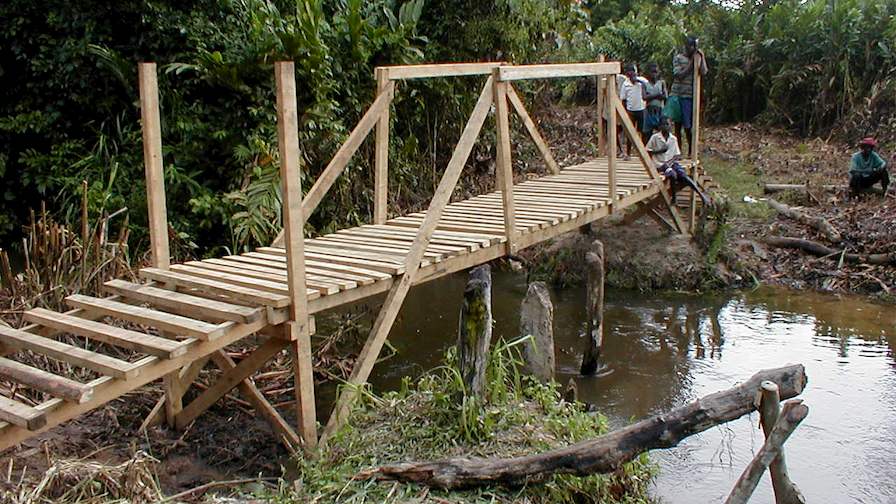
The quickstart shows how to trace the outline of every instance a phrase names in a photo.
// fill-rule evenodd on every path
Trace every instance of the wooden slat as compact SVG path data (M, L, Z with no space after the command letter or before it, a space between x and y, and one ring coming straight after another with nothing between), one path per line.
M0 357L0 377L10 380L34 389L71 402L82 403L92 399L93 389L73 380L41 370L7 358Z
M278 278L282 280L286 278L285 270L246 262L239 262L220 259L206 259L200 262L204 267L210 267L214 265L240 271L246 275L265 274L258 278L267 279ZM306 267L306 278L309 285L334 286L340 289L345 290L356 288L359 284L358 278L334 277L327 275L321 275L314 271L310 271ZM372 279L363 279L372 283Z
M159 337L76 317L65 315L40 308L36 308L24 312L24 318L28 321L87 338L124 348L168 359L184 354L189 346L188 342L182 342Z
M35 431L45 426L47 422L46 414L37 409L10 399L0 395L0 419L8 422L14 425L25 428L31 431Z
M287 282L264 280L246 277L240 274L233 274L210 270L183 264L178 264L171 267L172 271L188 274L195 277L205 278L236 286L251 288L276 294L288 295L289 291ZM318 292L309 289L308 292Z
M3 345L20 350L30 350L67 363L86 368L111 377L127 379L137 375L138 371L135 365L121 360L54 340L0 325L0 341Z
M265 272L254 269L262 266L251 266L247 268L234 265L224 265L208 260L202 261L191 261L184 263L187 266L208 270L214 272L220 272L245 277L248 279L256 279L286 284L287 278L284 271L273 273L270 271ZM306 273L306 285L308 289L318 291L323 295L333 294L339 291L340 287L337 283L324 280L320 280Z
M112 280L105 283L105 289L126 298L148 303L190 315L210 318L216 320L230 321L242 323L251 323L260 319L264 313L262 308L248 307L190 295L148 285L137 284L121 280Z
M381 68L388 71L388 78L391 80L401 80L425 78L487 75L491 74L493 68L506 64L503 62L486 62L484 63L455 63L429 64L398 66L377 67L377 71Z
M621 66L619 62L592 63L547 64L539 65L505 66L499 67L497 75L501 81L508 81L530 79L581 77L620 73Z
M106 299L97 298L81 295L72 295L66 298L66 302L71 306L132 322L153 327L158 330L205 340L216 338L220 336L229 328L231 324L214 324L178 315ZM170 341L163 338L159 338L163 341Z
M140 271L141 277L162 282L170 282L188 288L215 295L223 295L238 300L276 308L282 308L288 306L291 300L286 296L272 293L257 289L242 287L231 284L198 277L173 271L165 271L153 268L145 268Z
M393 262L377 261L369 261L369 260L310 252L306 252L306 262L313 260L319 264L339 264L358 267L370 270L378 271L392 275L400 274L404 268ZM285 261L285 257L281 257L274 255L258 252L250 252L243 255L276 261L281 260Z

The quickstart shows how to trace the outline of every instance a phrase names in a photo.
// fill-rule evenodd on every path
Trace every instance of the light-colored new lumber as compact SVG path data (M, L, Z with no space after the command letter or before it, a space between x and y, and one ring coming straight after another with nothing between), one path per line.
M82 384L64 377L5 358L0 357L0 377L10 380L37 390L72 402L81 403L85 402L93 396L93 390Z
M140 271L141 277L161 282L170 282L180 286L216 295L222 295L237 300L277 308L283 308L290 305L290 298L284 295L276 294L257 289L249 288L180 273L175 271L166 271L153 268L145 268Z
M373 223L382 224L387 220L388 200L388 171L390 124L390 107L386 106L380 115L376 125L375 138L374 185L374 208ZM375 76L377 84L377 94L380 95L389 91L389 69L385 67L380 67L375 69Z
M501 81L509 81L531 79L582 77L620 73L621 67L619 62L597 62L591 63L544 64L538 65L501 66L497 70L497 78Z
M513 179L509 122L508 97L508 82L499 82L499 69L494 69L493 74L494 101L497 132L496 159L496 188L501 192L502 196L504 219L504 231L507 240L505 244L508 254L515 254L517 250L516 239L517 231L516 227L513 192Z
M35 431L45 426L47 422L45 413L32 407L0 395L0 419L31 431Z
M251 288L276 294L288 295L289 291L288 284L284 281L274 281L251 278L238 274L233 274L216 271L190 266L183 264L172 265L171 270L180 273L184 273L196 277L205 278L232 285Z
M507 63L501 62L487 62L483 63L454 63L430 64L378 67L388 71L388 78L391 80L401 80L427 78L442 77L472 76L479 75L490 75L493 69Z
M394 83L390 84L377 98L353 131L349 139L338 151L318 181L303 201L301 183L301 163L298 139L298 119L294 62L275 62L276 100L278 124L278 141L281 165L281 187L283 202L283 229L289 291L290 307L289 311L290 319L285 325L286 337L291 340L291 347L296 357L294 364L294 374L296 397L296 413L305 452L313 452L317 445L317 428L313 373L311 357L310 326L306 285L304 235L305 216L310 214L370 131L377 119L391 102Z
M203 321L139 306L132 305L111 300L75 294L66 298L67 304L71 306L132 322L153 327L160 330L180 335L202 339L213 339L223 334L228 325L211 324ZM162 341L170 341L163 338Z
M560 168L553 156L547 143L539 131L536 124L531 117L513 86L507 84L506 94L513 107L543 158L546 164L552 173L556 174L560 173Z
M76 317L68 316L40 308L34 308L22 314L26 320L66 332L120 347L168 359L181 355L187 351L187 345L182 342L159 337Z
M148 303L181 312L185 314L210 318L216 320L230 321L242 323L249 323L259 320L263 314L262 309L193 296L148 285L137 284L121 280L112 280L105 283L105 289L122 297Z
M606 102L609 106L607 117L607 185L609 193L610 211L618 210L613 206L617 198L616 177L617 133L617 112L613 105L618 100L617 94L615 75L613 75L611 81L605 86Z
M134 364L58 341L0 325L0 341L5 346L20 350L29 350L74 365L86 368L111 377L125 379L134 377L139 373Z
M606 113L605 86L606 88L607 77L599 74L596 78L596 83L597 95L596 99L597 113L597 135L598 139L597 143L598 153L599 156L606 156L606 140L604 126L604 114ZM596 60L600 63L605 62L605 55L599 54ZM615 151L612 155L615 155Z
M457 183L463 167L467 161L493 101L493 78L489 77L481 93L431 201L424 221L418 232L418 236L406 260L404 274L393 283L349 378L347 386L342 389L320 441L322 445L326 443L327 438L343 425L358 393L358 387L367 381L406 296L416 277L424 252Z
M284 272L276 273L264 272L255 270L223 265L202 261L191 261L183 264L191 267L208 270L209 272L209 278L217 278L212 273L217 272L244 277L248 285L254 285L254 279L273 282L282 285L286 286L287 278ZM306 283L309 290L316 290L322 295L326 295L333 294L339 291L340 287L335 282L313 280L310 275L306 275Z
M156 64L146 62L138 64L138 74L146 185L152 265L157 268L166 269L170 264L167 215L162 152L158 86Z

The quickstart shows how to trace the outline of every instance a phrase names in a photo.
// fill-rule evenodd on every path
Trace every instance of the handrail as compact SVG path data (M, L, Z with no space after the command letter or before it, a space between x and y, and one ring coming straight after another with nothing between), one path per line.
M552 64L509 66L501 66L498 70L498 77L500 81L553 78L585 77L602 75L617 74L621 72L621 66L619 62L598 62L592 63Z
M432 64L390 66L375 67L377 72L386 70L389 80L401 80L446 77L472 76L481 75L491 75L493 69L506 65L506 62L484 62L480 63L454 63Z

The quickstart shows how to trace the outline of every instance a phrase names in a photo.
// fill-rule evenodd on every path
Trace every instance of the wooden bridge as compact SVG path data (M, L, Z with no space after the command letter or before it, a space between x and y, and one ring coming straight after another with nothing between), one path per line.
M236 255L170 265L155 64L140 64L139 77L153 266L139 271L146 284L113 279L106 284L109 297L69 296L70 312L57 313L37 308L23 314L29 325L17 330L0 325L0 378L42 394L44 401L32 406L13 397L0 397L0 449L4 449L161 378L166 393L146 419L146 425L164 420L181 429L235 387L269 423L279 438L294 449L313 450L346 421L359 386L366 382L410 287L496 259L635 206L682 233L688 232L665 183L652 167L646 151L616 94L615 77L621 71L618 61L592 63L518 66L490 63L382 67L377 69L378 97L304 197L301 187L294 63L275 63L284 227L275 245ZM390 107L398 82L408 79L462 77L485 76L485 83L426 212L389 218L387 208L388 154ZM637 161L622 161L610 156L560 168L512 85L518 79L597 77L599 111L606 112L607 132L616 132L617 119L637 150ZM352 372L319 439L316 417L310 343L316 313L386 292L386 298ZM363 141L375 129L375 190L373 223L313 238L303 237L304 217L313 212ZM451 196L486 118L493 111L497 120L497 191L452 203ZM298 430L288 423L255 386L250 376L284 348L293 352ZM551 174L515 184L511 167L510 109L515 111L543 156ZM209 361L222 370L221 378L184 406L183 396ZM53 361L87 370L92 378L84 384L53 373ZM259 345L242 361L235 363L222 349L237 342ZM616 153L616 135L603 135L604 125L598 120L598 152ZM43 370L13 359L25 351L41 357L28 361L49 363ZM659 216L658 207L668 212L668 219Z

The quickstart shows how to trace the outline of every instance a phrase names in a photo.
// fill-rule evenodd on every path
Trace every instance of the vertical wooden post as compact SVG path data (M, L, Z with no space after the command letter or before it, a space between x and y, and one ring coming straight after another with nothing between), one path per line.
M163 167L158 86L157 79L156 64L144 62L138 65L139 90L140 97L147 199L152 260L153 268L168 269L170 264L167 215Z
M691 176L695 183L700 183L697 174L699 159L700 118L701 110L702 80L702 75L700 71L703 65L702 57L698 54L694 54L693 85L692 124L691 137L689 142L691 153L692 167ZM696 192L692 188L690 200L689 231L693 235L696 225L696 204L697 196Z
M495 105L498 138L497 145L496 174L498 190L502 193L504 216L504 224L507 240L507 254L513 254L517 251L515 223L515 213L513 197L513 179L511 153L511 143L509 127L509 115L507 93L508 83L499 81L499 70L495 67L493 74L494 101Z
M375 149L374 196L374 213L373 218L374 224L381 224L385 223L388 213L388 168L390 121L390 105L386 106L376 125ZM378 67L375 72L377 84L377 96L386 92L389 81L388 68Z
M290 347L293 353L298 426L307 452L314 450L317 444L317 431L312 362L311 358L310 337L304 255L302 195L300 173L300 163L298 139L298 126L294 63L290 61L275 62L275 69L281 185L284 210L283 214L288 287L291 300L290 319L286 324L287 335L291 341Z
M605 101L606 76L602 75L597 75L597 108L598 116L597 118L598 156L602 156L606 155L606 141L604 127L604 116L607 112ZM605 55L599 54L597 58L598 62L605 62Z
M550 382L554 378L556 365L553 326L553 318L554 310L547 287L544 282L533 282L528 285L527 293L522 303L520 313L520 334L522 338L528 336L532 338L525 342L523 348L523 355L527 369L531 374L544 383Z
M606 87L606 102L609 109L607 125L607 141L608 179L609 197L611 214L615 209L615 203L617 196L616 175L617 131L617 109L614 104L617 100L616 81L616 74L610 74Z
M769 469L772 481L776 504L805 504L805 498L790 478L787 469L783 448L778 456L771 462ZM762 381L761 386L761 393L760 412L761 426L765 436L769 437L774 426L777 422L780 414L780 394L778 385L772 381Z
M604 280L604 248L601 241L595 240L592 244L592 249L586 253L586 261L588 272L586 298L587 321L586 342L580 370L581 375L593 375L597 371L602 350L603 330Z
M492 283L490 266L486 263L471 270L464 292L464 298L460 315L458 334L458 361L460 372L468 397L484 399L483 391L486 377L493 322L491 304L491 291Z

